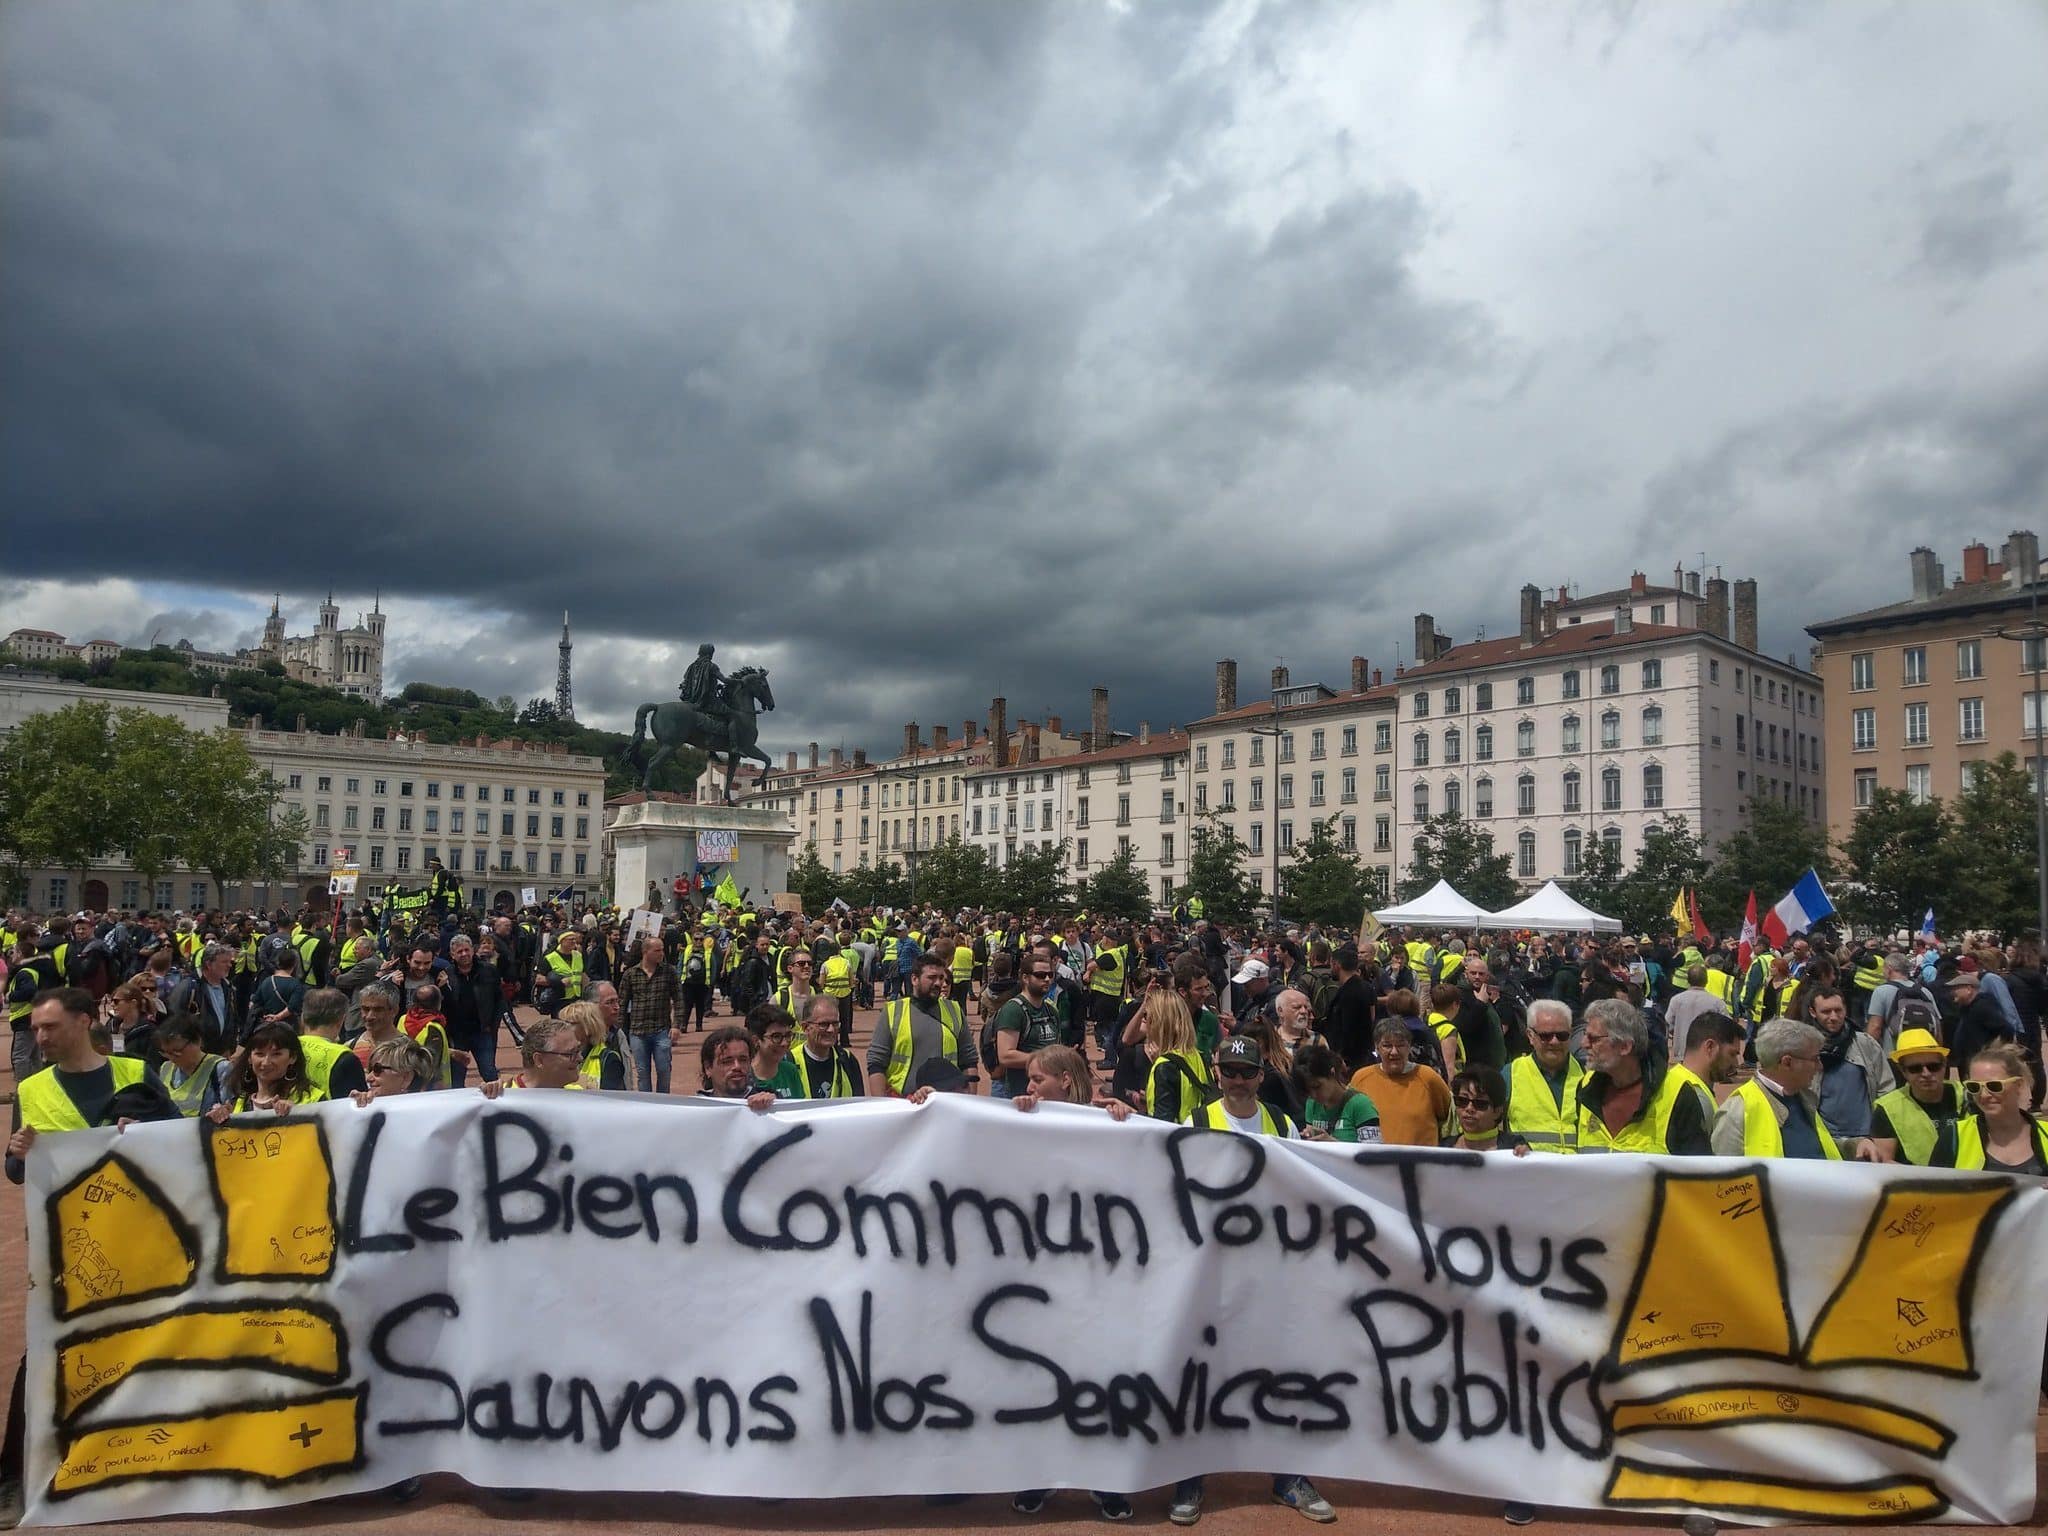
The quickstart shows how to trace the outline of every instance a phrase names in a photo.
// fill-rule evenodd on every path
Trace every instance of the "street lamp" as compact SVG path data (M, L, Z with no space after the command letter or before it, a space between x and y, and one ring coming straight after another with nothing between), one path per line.
M2038 572L2029 572L2029 620L2024 628L2010 629L1996 627L1990 632L1998 637L2033 644L2032 688L2028 697L2034 711L2034 755L2028 764L2031 793L2035 804L2037 855L2037 935L2048 942L2048 781L2048 762L2043 762L2043 745L2048 742L2048 720L2044 720L2044 707L2048 707L2048 698L2043 695L2044 661L2048 661L2048 626L2043 623L2040 612L2041 583ZM2022 714L2022 742L2025 738L2025 705Z
M1270 927L1276 934L1280 928L1278 905L1280 891L1279 870L1280 841L1278 816L1280 805L1279 795L1281 742L1285 733L1281 724L1282 706L1275 688L1272 695L1272 725L1249 727L1249 733L1255 736L1272 738L1274 743L1272 775L1273 791L1273 835L1270 841L1271 894Z

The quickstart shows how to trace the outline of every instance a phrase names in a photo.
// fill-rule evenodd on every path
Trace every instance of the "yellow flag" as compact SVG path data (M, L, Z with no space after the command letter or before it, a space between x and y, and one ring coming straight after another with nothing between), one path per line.
M714 897L720 906L735 908L743 906L743 898L733 879L732 875L728 869L714 890Z
M1670 913L1678 933L1683 936L1691 932L1691 919L1687 901L1687 891L1682 888L1675 898Z
M1358 934L1358 946L1362 952L1376 945L1382 931L1382 926L1371 910L1367 909L1364 913Z

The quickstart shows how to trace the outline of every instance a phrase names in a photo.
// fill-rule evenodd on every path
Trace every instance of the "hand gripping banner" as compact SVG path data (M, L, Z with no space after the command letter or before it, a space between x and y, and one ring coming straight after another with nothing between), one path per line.
M1589 1510L1706 1511L1737 1522L2019 1521L2034 1501L2033 1432L2048 1303L2048 1193L2002 1177L1827 1163L1531 1157L1292 1143L969 1098L787 1106L768 1114L708 1101L531 1090L498 1099L448 1091L209 1126L193 1122L43 1136L29 1159L29 1523L75 1523L292 1504L452 1471L481 1486L636 1489L785 1497L1007 1492L1025 1482L1138 1491L1211 1470L1299 1473Z

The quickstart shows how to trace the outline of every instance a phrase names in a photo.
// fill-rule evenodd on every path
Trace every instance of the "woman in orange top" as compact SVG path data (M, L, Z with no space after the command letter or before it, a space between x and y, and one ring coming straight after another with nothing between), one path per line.
M1349 1086L1369 1097L1378 1113L1383 1144L1435 1147L1440 1143L1440 1129L1452 1107L1449 1087L1435 1070L1412 1060L1412 1042L1406 1023L1399 1019L1385 1019L1377 1026L1374 1037L1378 1061L1355 1074Z

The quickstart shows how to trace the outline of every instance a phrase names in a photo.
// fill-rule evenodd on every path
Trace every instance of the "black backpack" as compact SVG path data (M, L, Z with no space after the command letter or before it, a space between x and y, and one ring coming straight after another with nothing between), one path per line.
M998 1000L984 993L985 1000L995 1004L990 1008L979 1035L978 1046L982 1067L992 1073L1000 1071L998 1046L996 1036L996 1020L1004 1006L1013 998L1021 995L1021 989L1013 989Z
M1898 985L1888 1008L1884 1028L1886 1043L1895 1045L1898 1036L1908 1029L1925 1029L1939 1042L1945 1038L1939 1009L1922 984L1915 983L1910 988Z

